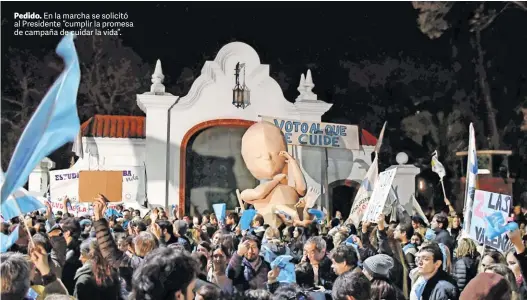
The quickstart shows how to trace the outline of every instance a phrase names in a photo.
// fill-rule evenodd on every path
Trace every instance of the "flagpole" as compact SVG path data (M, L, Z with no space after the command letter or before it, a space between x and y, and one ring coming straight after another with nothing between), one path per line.
M445 189L443 179L440 180L440 181L442 188L444 197L447 198Z
M16 208L18 209L20 213L20 217L18 218L22 219L19 221L22 222L22 226L23 224L28 234L28 236L30 240L30 242L33 246L34 247L35 245L33 241L32 236L29 230L29 229L25 223L24 217L21 209L18 203L18 202L15 197L11 196L14 199L12 199L15 204Z

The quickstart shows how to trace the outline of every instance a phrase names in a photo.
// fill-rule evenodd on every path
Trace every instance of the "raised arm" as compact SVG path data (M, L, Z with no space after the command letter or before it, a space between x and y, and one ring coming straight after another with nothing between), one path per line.
M307 189L307 185L303 174L298 164L294 158L286 151L281 151L279 156L282 156L286 158L286 163L288 163L288 165L292 173L292 178L294 182L294 187L300 197L302 197L306 195Z

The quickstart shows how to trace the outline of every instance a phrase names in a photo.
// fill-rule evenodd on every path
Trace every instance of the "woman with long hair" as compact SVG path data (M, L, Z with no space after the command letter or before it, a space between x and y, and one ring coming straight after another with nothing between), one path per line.
M291 255L295 260L296 261L300 262L303 256L303 253L304 245L306 241L306 237L305 232L303 227L295 227L293 233L293 235L288 245Z
M478 269L478 273L480 273L484 272L485 268L490 265L493 264L503 264L507 265L507 263L505 257L499 252L495 250L489 249L484 252L479 263Z
M222 292L227 295L234 295L235 291L232 282L232 280L227 277L226 270L230 257L229 250L222 244L213 246L212 251L212 256L209 260L207 268L207 280L221 288Z
M83 264L83 266L77 270L75 277L75 284L74 297L79 300L87 299L91 300L106 299L120 299L120 283L118 273L115 269L113 269L103 257L100 251L96 239L88 239L83 242L80 247L81 254L80 259Z
M458 258L454 264L452 274L457 283L460 293L464 289L468 282L476 276L478 267L476 257L477 259L477 248L475 243L471 240L467 238L463 238L458 241L458 245L455 251L455 256Z
M402 291L394 284L390 281L389 276L390 271L394 266L394 260L389 256L385 254L377 254L366 259L363 264L363 274L371 281L371 300L404 300L405 297Z

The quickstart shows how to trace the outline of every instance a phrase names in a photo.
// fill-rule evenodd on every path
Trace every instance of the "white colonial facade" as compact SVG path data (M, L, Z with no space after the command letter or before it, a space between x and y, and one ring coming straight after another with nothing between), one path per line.
M141 176L143 184L138 190L137 201L143 205L142 198L148 197L148 205L168 207L177 203L182 213L188 205L190 190L186 183L199 175L189 173L187 164L192 151L202 151L202 156L212 153L216 156L223 156L218 150L195 147L190 149L190 145L198 140L196 136L208 129L218 127L233 128L233 136L216 142L230 153L225 152L225 159L233 159L234 184L241 181L250 186L252 180L244 181L247 173L239 162L239 149L234 149L241 137L235 128L243 129L261 120L260 116L268 116L305 121L321 121L321 117L332 105L319 99L313 92L313 79L310 71L300 76L299 95L293 103L286 99L279 85L270 75L270 66L262 63L256 51L246 43L234 42L224 46L213 61L206 61L199 76L186 96L181 97L165 92L161 62L157 61L150 92L137 95L137 103L147 117L95 116L82 126L82 143L76 143L80 158L71 169L78 170L124 170L132 168ZM327 150L328 165L327 180L330 199L332 189L344 185L355 187L363 178L371 162L371 156L376 140L371 134L362 129L361 150L331 149ZM324 179L321 171L326 155L323 148L298 147L291 151L300 163L308 185L320 188ZM250 90L250 105L243 109L232 105L235 65L240 62L245 64L245 82ZM206 190L201 198L217 185L213 182L208 186L196 187L193 193L198 193L200 188ZM38 186L30 183L30 190L42 191L46 185L42 180ZM194 206L203 208L204 203L194 203ZM208 136L209 141L214 139L214 133ZM216 168L212 162L207 168ZM232 182L228 188L232 191Z

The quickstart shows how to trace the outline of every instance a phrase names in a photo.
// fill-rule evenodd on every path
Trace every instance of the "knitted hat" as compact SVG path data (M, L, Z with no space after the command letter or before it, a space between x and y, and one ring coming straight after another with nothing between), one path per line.
M393 259L389 256L385 254L377 254L366 259L363 263L364 268L372 275L380 275L384 277L388 277L389 272L392 267L393 269L394 263Z
M500 275L493 273L480 273L474 278L469 282L461 294L459 300L493 300L510 299L511 295L511 291L508 283L506 279Z

